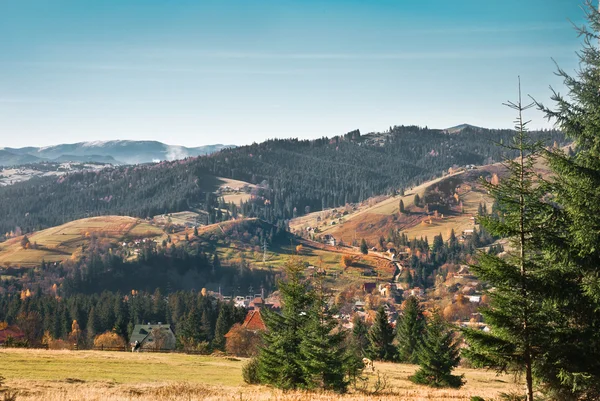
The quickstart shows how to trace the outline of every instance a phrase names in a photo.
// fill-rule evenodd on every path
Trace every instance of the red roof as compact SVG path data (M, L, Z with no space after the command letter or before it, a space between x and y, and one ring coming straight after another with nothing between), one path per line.
M260 310L252 310L254 311L249 311L243 323L242 322L242 327L248 330L256 331L261 330L267 330L263 320L261 316Z
M15 340L23 340L25 336L25 335L18 327L13 325L0 330L0 344L1 344L5 343L8 337L12 337Z

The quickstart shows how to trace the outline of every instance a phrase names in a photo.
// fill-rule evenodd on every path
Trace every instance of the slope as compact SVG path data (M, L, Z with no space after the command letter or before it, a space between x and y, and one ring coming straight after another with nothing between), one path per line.
M73 258L77 258L82 246L88 246L93 239L106 245L112 245L134 238L154 238L165 234L161 229L137 218L118 216L103 216L78 220L27 235L31 245L24 247L22 244L23 236L14 237L0 244L0 265L9 266L19 266L24 267L41 265L42 261L49 262L58 262Z

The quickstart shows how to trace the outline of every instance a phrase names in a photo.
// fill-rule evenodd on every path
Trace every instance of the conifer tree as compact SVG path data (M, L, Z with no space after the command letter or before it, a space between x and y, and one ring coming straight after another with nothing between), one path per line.
M368 335L368 328L364 321L356 314L353 319L352 339L351 343L352 347L361 358L367 355L366 354L369 342Z
M328 307L328 296L322 276L317 276L315 282L314 299L308 313L308 319L301 332L302 338L300 346L301 366L305 376L306 387L310 389L318 388L342 393L346 391L348 384L346 377L345 350L342 345L345 334L340 330L335 331L337 323Z
M460 355L459 344L454 340L452 331L448 329L447 325L442 319L440 315L436 312L426 326L426 333L423 340L420 344L417 352L420 366L419 370L409 379L418 384L424 384L433 387L450 387L457 388L463 385L463 376L452 375L453 369L457 367L460 361Z
M263 345L260 349L258 358L259 364L259 376L262 383L285 389L292 389L306 386L307 384L301 362L302 358L300 347L302 340L302 330L308 322L308 314L312 305L313 294L308 283L302 278L303 266L299 260L290 260L285 267L286 279L279 282L279 289L281 293L283 306L281 314L266 310L262 313L267 330L263 336Z
M401 214L405 213L405 206L403 201L402 198L399 202L399 211Z
M600 53L599 45L600 31L600 12L591 0L586 0L585 8L588 25L577 29L580 36L584 38L583 50L579 52L579 70L574 77L559 68L558 75L562 77L567 90L568 97L553 91L554 110L538 103L539 107L574 144L576 152L571 151L565 152L558 148L546 150L545 155L553 175L548 188L554 208L549 220L555 222L553 229L546 231L544 247L549 274L546 290L555 303L559 317L551 322L553 347L547 349L545 362L538 372L552 398L569 400L574 399L595 400L600 399L600 300L600 177Z
M368 338L369 342L367 352L370 358L375 360L390 361L394 360L396 355L394 346L391 344L394 338L392 326L389 324L387 316L383 307L380 307L377 312L374 322L368 333Z
M418 354L417 350L422 339L425 327L425 320L422 309L417 298L412 296L405 300L402 318L398 320L396 337L398 344L398 357L401 362L418 363Z
M365 255L369 254L368 253L368 246L364 238L361 240L360 249L361 253Z
M229 304L222 304L219 311L218 317L216 322L215 333L215 337L213 341L213 346L215 349L224 350L225 344L225 335L233 324L233 315Z
M415 194L413 203L414 203L415 206L419 207L421 202L420 201L420 196L417 194Z
M522 105L519 83L519 99L517 103L508 102L508 106L517 111L516 135L512 142L503 146L518 153L517 160L508 159L504 163L509 175L497 183L483 182L486 188L497 203L501 216L480 216L481 225L491 234L509 239L512 249L503 258L483 252L478 253L478 263L471 267L478 277L494 289L488 292L490 306L481 312L492 330L488 333L474 329L463 330L469 346L465 354L474 364L504 372L525 373L527 401L533 401L534 391L534 370L548 343L547 332L548 320L553 316L542 292L544 285L544 265L540 260L537 239L546 228L547 205L540 201L545 193L543 187L535 184L541 179L534 170L535 161L539 155L540 144L532 141L527 132L527 123L523 118L523 112L533 105Z
M98 334L99 323L94 307L92 306L88 315L88 318L86 326L86 335L88 344L92 347L95 336Z

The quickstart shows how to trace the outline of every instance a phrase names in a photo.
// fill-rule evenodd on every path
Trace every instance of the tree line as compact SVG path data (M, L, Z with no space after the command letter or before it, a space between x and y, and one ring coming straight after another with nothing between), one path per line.
M153 293L134 291L127 293L106 291L95 294L79 294L63 297L59 297L37 291L28 296L23 296L19 293L0 295L0 323L17 324L24 333L26 341L31 345L39 344L45 341L61 339L70 341L71 346L74 340L80 348L92 348L96 337L107 332L114 333L128 342L135 325L160 322L171 325L176 335L178 349L224 350L225 344L224 336L234 324L243 321L247 311L207 295L205 291L178 291L165 295L158 287Z

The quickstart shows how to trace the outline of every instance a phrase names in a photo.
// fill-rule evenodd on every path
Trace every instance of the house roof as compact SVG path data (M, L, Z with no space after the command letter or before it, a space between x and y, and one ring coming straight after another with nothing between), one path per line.
M154 329L159 329L163 331L169 332L173 335L170 325L160 324L139 324L135 325L134 329L131 335L130 343L134 343L137 341L141 344L148 336L152 331Z
M249 311L248 313L243 323L242 322L242 327L246 329L255 331L260 330L266 330L266 326L263 320L261 315L260 310Z
M23 332L17 327L17 326L13 325L0 330L0 344L1 344L5 343L8 337L10 337L16 340L22 340L25 336Z

